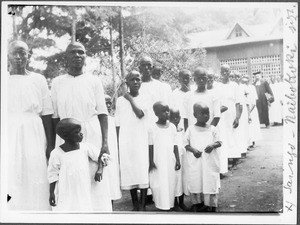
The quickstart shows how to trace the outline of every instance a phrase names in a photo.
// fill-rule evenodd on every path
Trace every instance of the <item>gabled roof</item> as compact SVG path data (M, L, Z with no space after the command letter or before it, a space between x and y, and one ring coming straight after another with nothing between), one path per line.
M233 26L229 29L222 29L213 31L209 31L193 33L189 34L188 37L190 41L186 48L186 49L197 48L208 48L225 46L249 43L262 41L283 39L283 32L274 32L278 27L282 26L282 17L273 23L269 23L254 25L247 25L240 22L235 22ZM245 33L249 35L248 37L239 37L228 39L230 35L234 30L238 24L245 32Z
M246 34L247 36L251 36L252 35L251 33L245 25L243 27L243 24L242 26L240 22L236 22L236 24L235 22L231 29L230 28L228 33L229 34L227 34L225 39L229 39L230 35L234 32L236 28L240 27Z

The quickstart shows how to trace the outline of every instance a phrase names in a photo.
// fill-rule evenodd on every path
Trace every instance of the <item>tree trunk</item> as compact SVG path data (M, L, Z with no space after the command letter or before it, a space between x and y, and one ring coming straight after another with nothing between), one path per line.
M115 79L114 64L114 50L113 37L112 30L113 32L112 23L112 17L110 20L110 42L111 46L110 44L111 56L111 70L112 74L113 88L113 92L115 93L116 91L115 82L116 84ZM115 97L112 100L114 104L115 101Z
M74 43L76 40L76 17L75 8L72 8L72 28L71 39L71 43Z
M120 60L121 70L121 74L122 80L125 76L125 72L124 61L124 48L123 31L123 22L122 11L122 7L120 7L119 14L119 27L120 43Z

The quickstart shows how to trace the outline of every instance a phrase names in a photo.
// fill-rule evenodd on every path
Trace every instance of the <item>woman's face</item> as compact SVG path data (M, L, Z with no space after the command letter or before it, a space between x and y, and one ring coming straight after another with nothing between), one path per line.
M9 50L8 59L12 68L15 69L23 69L26 67L28 59L28 48L25 48L27 47L20 44L17 44L10 48Z

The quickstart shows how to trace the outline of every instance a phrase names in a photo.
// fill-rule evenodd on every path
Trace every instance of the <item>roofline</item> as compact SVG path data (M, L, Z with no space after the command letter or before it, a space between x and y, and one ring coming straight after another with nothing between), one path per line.
M222 44L214 43L205 45L204 43L204 45L200 45L197 47L195 48L211 48L222 47L226 46L239 45L249 43L263 42L268 41L279 40L283 40L283 37L273 37L275 38L259 39L250 41L252 40L240 40L240 42L230 43L226 43Z

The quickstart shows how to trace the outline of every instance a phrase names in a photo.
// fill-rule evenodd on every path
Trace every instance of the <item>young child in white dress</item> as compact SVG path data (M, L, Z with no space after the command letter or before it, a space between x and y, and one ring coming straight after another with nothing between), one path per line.
M220 185L220 161L218 149L221 145L221 142L218 136L217 130L214 126L207 124L209 117L209 107L202 102L194 103L194 115L197 121L194 125L189 126L185 135L185 147L187 151L188 171L189 176L188 181L188 186L190 193L192 205L191 210L195 212L200 211L210 211L215 212L218 204L218 196Z
M108 176L110 177L109 182L111 199L112 201L120 199L122 195L120 187L120 178L119 157L118 150L117 137L116 130L115 119L112 115L112 103L111 98L109 95L105 95L105 100L108 112L109 113L108 118L108 145L110 152L111 159L109 164L107 167Z
M136 71L133 71L126 76L126 82L129 92L127 92L122 96L117 99L115 117L117 129L117 133L119 142L120 166L121 182L121 190L130 190L133 206L133 211L145 211L146 198L147 194L147 189L149 186L149 176L148 172L149 166L148 137L148 126L147 116L148 102L146 96L140 95L139 91L141 84L141 77L140 73ZM140 209L138 198L138 188L141 192L141 207Z
M50 185L50 193L49 202L55 211L93 211L91 192L91 184L89 168L89 158L98 163L98 168L94 176L95 181L100 182L103 174L103 166L107 166L108 155L104 154L100 157L100 150L89 144L80 144L83 138L80 122L74 119L68 118L64 118L57 124L56 131L57 133L65 142L51 152L48 167L48 178Z
M176 190L176 172L181 167L179 158L178 147L176 143L176 137L177 133L176 128L173 124L168 121L169 117L169 107L166 103L159 101L154 104L153 107L155 114L158 118L158 121L150 128L149 135L149 171L150 187L152 192L153 198L156 208L163 210L169 210L174 207L175 194Z
M181 126L180 122L181 118L179 109L174 108L170 108L170 122L176 126L177 134L177 138L176 136L177 141L179 157L181 163L181 167L180 169L176 171L176 180L175 205L174 210L176 211L180 211L179 206L181 210L188 211L188 207L185 206L184 201L184 190L187 189L186 184L186 176L187 178L186 172L184 166L186 163L186 157L185 155L186 151L183 144L184 136L184 130L183 126Z

